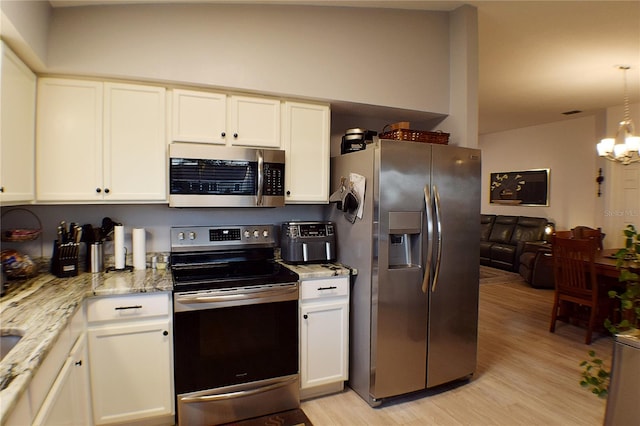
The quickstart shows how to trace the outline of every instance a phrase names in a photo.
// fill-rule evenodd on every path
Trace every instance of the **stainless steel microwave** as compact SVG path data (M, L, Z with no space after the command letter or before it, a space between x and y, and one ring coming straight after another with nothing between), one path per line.
M170 207L276 207L284 205L285 152L281 150L258 149L220 146L191 143L171 143L169 147L169 181L170 185L169 200Z

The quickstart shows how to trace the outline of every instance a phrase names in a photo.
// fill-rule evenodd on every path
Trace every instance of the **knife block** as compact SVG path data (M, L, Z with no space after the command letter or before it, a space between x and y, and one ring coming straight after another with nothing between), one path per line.
M79 243L67 243L59 244L57 240L54 242L53 253L51 261L51 273L59 277L69 277L78 275L79 255Z

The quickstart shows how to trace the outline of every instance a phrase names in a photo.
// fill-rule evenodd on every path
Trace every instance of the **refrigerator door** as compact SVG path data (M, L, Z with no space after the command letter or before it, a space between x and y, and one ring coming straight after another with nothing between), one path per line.
M377 399L403 394L425 388L427 344L427 295L422 290L425 260L426 224L424 191L429 184L429 166L431 162L431 148L429 144L380 140L379 145L378 190L378 279L374 284L372 304L372 352L371 356L372 370L371 395Z
M479 278L479 226L481 182L481 158L479 150L449 146L433 145L433 156L431 170L431 186L434 208L434 228L441 231L436 236L433 260L434 279L431 283L429 294L428 314L427 387L432 387L471 375L476 369Z

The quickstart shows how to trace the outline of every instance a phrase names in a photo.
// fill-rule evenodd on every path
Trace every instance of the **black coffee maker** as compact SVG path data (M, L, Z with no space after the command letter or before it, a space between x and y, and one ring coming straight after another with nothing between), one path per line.
M367 143L372 143L373 137L377 135L377 132L363 129L359 128L354 128L350 129L347 129L344 136L342 137L341 150L341 154L344 154L356 151L364 150Z

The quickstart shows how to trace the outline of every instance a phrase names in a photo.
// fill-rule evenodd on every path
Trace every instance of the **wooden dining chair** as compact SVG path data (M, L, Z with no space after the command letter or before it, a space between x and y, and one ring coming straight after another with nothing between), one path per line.
M597 247L599 250L603 250L603 241L605 234L601 232L601 228L596 229L585 226L575 226L571 231L574 239L593 239L597 241Z
M554 266L555 292L550 328L550 332L555 332L555 328L562 302L566 302L590 308L585 343L591 344L593 331L600 313L605 313L608 300L604 294L600 294L594 261L598 243L595 239L584 239L566 238L556 235L552 240L552 250Z

